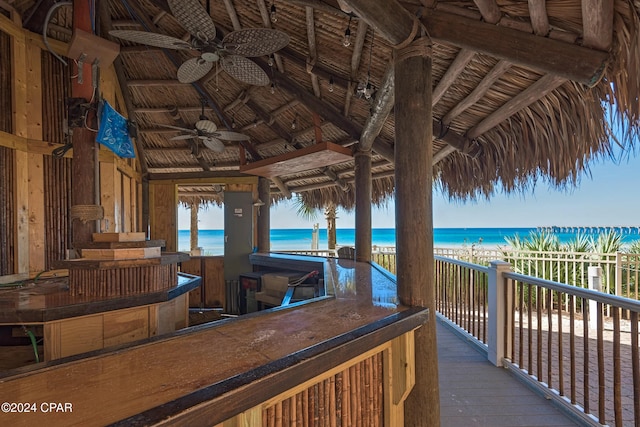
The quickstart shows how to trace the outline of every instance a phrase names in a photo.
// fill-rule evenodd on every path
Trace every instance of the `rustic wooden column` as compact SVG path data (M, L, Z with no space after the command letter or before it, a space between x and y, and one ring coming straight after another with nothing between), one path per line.
M190 253L197 256L201 254L197 253L198 249L198 232L199 228L198 223L198 219L199 203L195 202L190 204Z
M364 151L359 150L355 154L355 244L356 261L367 262L371 261L372 251L372 233L371 210L372 185L371 162L372 154L370 150Z
M410 306L420 306L429 308L429 321L415 332L416 383L405 403L405 426L440 426L440 420L435 305L432 205L432 104L431 47L428 38L420 38L413 42L409 46L395 51L395 188L398 296L402 304Z
M98 149L95 139L95 133L85 127L73 128L72 140L73 146L72 179L72 205L96 205L96 180L95 173L97 166L97 153ZM83 98L87 103L92 99L94 89L93 88L91 64L82 64L82 84L77 77L72 79L72 98ZM92 33L89 2L75 0L73 6L73 28ZM72 243L89 242L92 238L92 234L95 230L95 221L83 221L75 219L72 225ZM78 68L74 67L74 75L78 75ZM91 124L91 120L87 120L87 124Z
M270 252L270 206L271 202L270 191L270 180L261 176L258 180L258 198L265 204L257 207L257 223L258 233L257 244L259 252Z

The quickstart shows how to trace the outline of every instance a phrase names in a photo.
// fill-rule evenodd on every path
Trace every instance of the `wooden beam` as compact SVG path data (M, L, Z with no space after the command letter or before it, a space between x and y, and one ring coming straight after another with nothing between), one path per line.
M230 19L231 20L234 31L238 31L238 30L242 29L242 27L240 23L234 6L231 0L223 0L226 9Z
M137 80L135 79L131 79L126 81L126 85L129 87L148 87L152 88L172 86L186 86L187 84L179 82L178 80L172 79L163 79L159 80L147 79L141 79Z
M372 198L372 152L369 150L365 151L359 150L354 154L355 196L355 260L361 262L370 262L372 255L372 216L371 212Z
M520 65L582 83L591 87L599 81L604 72L610 54L596 50L526 33L508 28L489 24L435 10L423 17L422 21L433 40L448 43L487 54ZM544 51L544 55L539 54Z
M525 90L514 97L475 126L467 131L467 137L471 139L476 138L504 121L504 120L542 98L566 82L567 80L559 76L545 75Z
M350 80L347 86L344 108L343 112L345 116L349 116L352 98L353 98L355 90L355 83L352 83L358 80L358 72L360 65L363 47L365 42L368 25L364 20L358 20L358 25L356 31L356 36L351 61L351 65Z
M272 28L272 25L270 17L270 12L267 8L266 4L264 0L255 0L258 7L263 24L264 28ZM276 67L280 72L284 72L284 66L281 55L278 52L273 54L275 62Z
M581 5L582 9L583 27L583 45L608 52L612 45L613 35L614 0L582 0Z
M310 7L306 7L305 9L307 33L309 56L307 59L307 64L314 64L318 61L317 54L316 43L315 28L314 9ZM310 73L311 77L311 81L313 90L316 97L320 98L321 96L319 81L317 75Z
M358 16L376 29L376 33L379 34L393 45L399 45L410 37L413 27L414 17L400 3L395 0L345 0L345 2L354 12Z
M324 12L343 17L348 16L346 12L342 11L337 4L333 5L326 1L320 0L282 0L285 2L296 5L302 7L311 7L317 10L320 10Z

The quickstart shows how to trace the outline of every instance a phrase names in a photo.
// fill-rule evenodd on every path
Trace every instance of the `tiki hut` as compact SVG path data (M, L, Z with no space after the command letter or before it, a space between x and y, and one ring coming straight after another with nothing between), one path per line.
M390 0L169 0L102 0L97 2L0 0L0 247L1 305L0 361L5 370L0 381L3 400L73 403L73 412L11 418L12 426L36 423L95 425L198 424L288 425L317 415L322 425L439 425L435 339L433 271L431 192L435 184L453 199L488 197L499 191L518 191L542 179L556 186L574 185L593 159L609 155L614 142L631 148L640 131L640 3L636 0L551 0L546 2ZM288 198L297 193L309 207L341 206L356 210L356 244L354 261L269 254L269 204ZM189 308L217 308L233 316L255 302L246 298L265 274L306 272L304 285L312 287L310 301L187 329ZM226 240L233 243L223 257L191 257L177 252L177 205L224 204ZM397 277L390 277L371 263L371 206L394 196L396 204Z

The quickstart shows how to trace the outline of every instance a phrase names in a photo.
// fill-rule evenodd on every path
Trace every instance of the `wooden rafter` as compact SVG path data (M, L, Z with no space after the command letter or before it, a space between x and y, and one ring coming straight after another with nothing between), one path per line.
M611 48L613 37L614 0L582 0L581 4L583 21L583 45L605 51Z
M558 87L565 83L567 80L559 76L545 75L524 91L514 97L475 126L467 131L467 136L472 139L476 138L505 120L512 115L525 108L547 95Z
M499 22L502 14L495 0L474 0L474 2L478 8L485 22L492 24L495 24Z
M592 86L599 81L609 58L607 53L577 45L573 45L500 26L489 24L461 16L435 10L431 10L420 19L433 40L450 44L483 53L543 72L560 76ZM356 12L359 16L375 26L384 38L394 45L404 42L410 35L413 27L414 17L395 0L345 0Z
M547 14L546 5L546 0L528 0L528 4L531 20L533 30L536 35L546 37L550 31L550 27Z
M368 25L364 20L358 20L358 25L356 31L356 38L354 44L351 60L350 80L347 86L347 89L345 97L344 111L344 115L348 117L351 107L351 103L355 90L355 82L358 78L358 72L360 65L364 43L365 42Z
M433 91L433 101L434 105L438 103L442 96L444 95L467 65L473 58L475 56L475 52L465 49L461 49L456 57L448 68L443 77L442 77Z
M471 93L451 109L442 119L442 123L447 126L459 115L468 108L480 100L490 88L512 65L506 61L499 61L492 69L478 84Z
M256 0L257 5L263 22L263 26L266 28L272 28L272 24L270 18L270 14L267 8L266 4L264 0ZM284 66L281 55L278 53L274 53L275 64L277 68L280 72L284 72Z
M315 28L314 9L310 7L306 7L305 9L307 33L308 46L309 52L309 56L307 59L307 64L314 64L318 61L316 43ZM321 97L319 81L316 74L310 73L311 78L312 86L314 93L317 97Z

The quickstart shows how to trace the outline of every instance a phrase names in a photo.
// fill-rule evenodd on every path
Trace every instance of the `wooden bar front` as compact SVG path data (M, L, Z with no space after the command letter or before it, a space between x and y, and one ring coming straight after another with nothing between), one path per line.
M375 425L377 419L387 425L398 425L402 418L404 398L413 385L413 330L423 325L427 317L426 309L398 306L395 295L395 279L371 264L352 261L309 257L292 257L294 261L308 260L323 263L327 296L321 298L223 321L198 326L111 352L97 352L89 357L69 358L8 374L0 379L0 389L4 400L27 402L69 402L74 412L59 413L1 414L2 420L17 426L45 422L49 425L151 425L161 423L188 425L214 425L230 420L248 425L273 425L278 413L287 412L286 418L320 415L320 407L304 407L321 397L328 406L322 408L322 418L328 426L332 417L365 417ZM284 255L259 255L274 265L289 258ZM341 384L340 393L336 394L338 380Z

